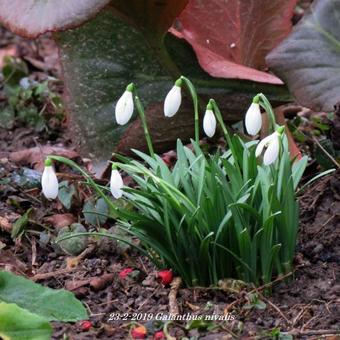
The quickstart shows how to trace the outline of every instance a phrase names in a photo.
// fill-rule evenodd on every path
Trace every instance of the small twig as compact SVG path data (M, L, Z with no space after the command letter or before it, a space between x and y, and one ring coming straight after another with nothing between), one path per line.
M312 138L312 139L317 145L329 158L337 167L338 168L340 168L340 164L337 162L333 156L329 154L329 153L320 143L313 135Z
M270 305L273 309L277 311L286 322L287 322L290 326L291 322L284 314L280 309L279 307L278 307L268 299L266 298L261 294L261 299L263 300Z
M39 281L62 275L67 274L75 270L75 268L66 268L62 269L47 273L43 273L37 274L32 277L30 277L30 280L35 281Z
M84 301L83 302L84 304L88 310L90 316L93 316L93 314L88 304Z
M248 293L249 294L250 294L254 293L258 291L262 291L262 290L271 286L276 283L281 281L294 274L299 268L303 266L304 265L297 265L294 270L282 276L280 276L274 280L257 288L255 288Z
M316 236L316 234L317 236L320 232L332 219L338 215L334 214L332 216L327 219L327 221L322 224L322 225L314 235L313 234L312 241Z
M140 259L138 259L142 266L145 273L149 272L148 271L141 257L138 258Z
M66 259L68 269L69 268L77 267L80 261L81 261L89 255L92 254L96 247L96 244L90 244L82 253L77 256L73 257L70 257Z
M36 240L33 236L32 241L32 257L31 262L32 266L35 266L36 262L37 253Z
M262 290L269 287L278 282L279 282L292 275L303 265L299 265L298 267L297 265L293 271L286 274L277 278L273 281L263 285L248 292L244 292L247 293L243 295L228 305L225 310L228 311L237 304L241 302L244 298L250 294L257 293Z
M137 309L138 312L149 300L150 302L150 300L159 290L159 288L158 288L154 290L152 294L147 297L139 306Z
M237 334L236 334L231 330L227 327L222 325L221 328L227 332L235 339L239 338L238 337Z
M310 319L302 326L300 331L303 332L308 325L314 320L318 318L320 315L320 313L316 315Z
M171 285L171 289L168 297L169 299L169 311L170 315L178 315L179 313L179 308L178 306L176 297L177 297L178 290L182 282L182 279L179 277L175 277L172 282Z
M25 191L21 191L21 194L25 196L31 200L35 202L40 204L41 203L39 199L30 194L29 192L33 190L36 190L36 188L32 188L34 189L29 189ZM19 186L14 185L14 188L20 190Z
M308 308L310 307L310 303L308 304L301 309L299 313L298 313L296 317L293 318L292 323L291 321L292 327L293 327L298 323L305 313Z
M98 304L96 304L97 307L102 306L108 305L109 304L113 304L119 300L117 299L111 299L111 300ZM101 314L105 314L107 313L103 313Z
M75 257L76 261L79 262L85 258L89 255L93 253L93 252L96 248L96 244L90 244L82 253Z
M305 335L309 336L316 335L320 336L325 335L340 335L340 332L335 331L337 330L333 330L329 329L331 330L308 330L304 331L296 330L292 330L287 332L288 334L297 336L300 335Z

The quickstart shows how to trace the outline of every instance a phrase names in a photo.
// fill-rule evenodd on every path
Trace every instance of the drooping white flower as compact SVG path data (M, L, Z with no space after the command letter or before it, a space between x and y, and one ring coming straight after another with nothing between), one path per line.
M124 186L122 178L119 172L116 168L114 164L112 167L112 171L110 181L110 190L114 198L118 199L118 198L122 197L123 193L124 192L120 189Z
M44 196L48 199L53 199L57 198L58 194L59 185L58 184L58 180L50 159L46 159L45 163L45 167L42 176L41 181L42 189Z
M255 96L252 103L248 109L245 116L245 126L248 134L252 135L254 136L258 134L261 129L262 124L262 120L259 102L259 97Z
M275 162L279 155L280 147L280 143L281 133L277 131L275 131L275 132L268 136L263 139L257 146L255 153L256 157L257 157L262 154L263 149L266 147L266 151L264 153L263 162L265 165L269 165Z
M212 137L214 136L216 129L216 119L212 109L211 109L207 107L203 120L203 128L206 135L211 138Z
M182 101L181 88L182 80L178 79L175 84L168 93L165 99L164 104L164 115L167 117L173 117L178 111Z
M131 118L133 114L134 109L133 92L134 86L133 84L129 84L126 89L122 96L121 96L117 102L115 109L115 116L117 124L121 125L125 125Z

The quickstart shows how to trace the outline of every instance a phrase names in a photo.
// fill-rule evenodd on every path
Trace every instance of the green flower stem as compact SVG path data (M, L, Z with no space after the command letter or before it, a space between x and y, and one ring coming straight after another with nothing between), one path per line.
M67 165L74 169L79 171L84 177L87 180L88 184L92 186L95 190L99 196L103 197L106 202L111 208L117 212L118 212L118 210L112 203L100 188L100 186L95 183L91 176L87 174L87 172L82 169L78 164L67 158L60 156L53 155L49 155L48 158L53 160Z
M46 167L51 166L52 166L52 160L48 157L47 157L44 162L44 164Z
M194 109L194 113L195 133L195 141L198 145L199 141L199 115L198 102L198 98L196 90L193 84L189 79L184 76L181 76L180 78L184 83L189 91L193 101Z
M148 146L149 152L151 157L154 157L154 151L151 137L149 132L145 115L145 111L141 101L140 100L137 94L134 98L135 99L137 110L139 114L142 124L146 141ZM135 94L136 92L136 88L135 90Z
M235 164L239 170L239 165L237 159L237 154L229 134L228 129L227 129L225 124L224 123L222 115L219 109L215 100L210 98L208 106L210 104L212 107L216 117L221 127L226 140L230 150L233 156Z
M275 131L277 126L277 125L274 112L272 107L266 96L263 94L261 93L257 95L261 100L260 99L260 104L267 113L269 118L269 134Z

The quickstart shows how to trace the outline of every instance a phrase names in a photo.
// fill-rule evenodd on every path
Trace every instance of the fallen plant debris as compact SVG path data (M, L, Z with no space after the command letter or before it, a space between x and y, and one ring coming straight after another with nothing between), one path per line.
M47 146L39 146L28 149L13 152L9 154L9 160L15 163L22 164L30 165L34 167L34 169L41 171L41 173L44 168L44 161L47 155L51 154L51 153L73 159L77 158L79 156L77 152L58 146L51 146L45 145Z
M338 300L340 289L337 279L340 275L338 263L340 252L338 244L340 220L340 201L339 170L319 179L299 191L300 219L296 253L291 271L257 288L240 280L224 279L209 287L187 287L176 274L168 269L160 272L150 260L136 251L133 245L140 246L140 241L117 232L116 217L107 217L111 212L82 182L82 176L62 165L55 163L58 180L68 182L63 184L65 199L53 202L45 200L41 195L40 178L45 157L56 150L93 174L91 160L81 158L62 130L51 130L52 121L48 121L48 130L37 133L34 127L20 125L17 120L9 130L0 127L0 270L14 273L46 287L71 291L84 305L89 315L89 320L66 323L57 321L48 322L28 314L26 310L6 302L0 306L0 319L10 321L17 317L28 321L23 333L30 338L31 329L48 339L124 339L129 338L160 339L287 339L337 339L340 335L338 317L340 313ZM43 82L46 76L57 76L55 63L57 59L54 46L49 36L42 36L38 42L30 42L14 36L0 27L0 63L2 50L8 46L15 46L15 57L24 60L27 65L30 79ZM81 223L87 232L98 232L97 236L90 236L85 249L75 257L67 254L54 242L61 228L68 228L74 223ZM309 153L309 167L302 183L307 183L320 169L313 153ZM208 141L203 140L200 144L208 152L226 146L217 135L216 140ZM178 159L177 152L173 149L161 157L171 172ZM317 130L323 135L324 122L307 118L302 129ZM32 213L24 224L15 233L15 241L11 236L13 226L19 218L26 220L25 213L32 208ZM36 167L39 180L25 181L32 174L22 167ZM123 176L124 184L135 189L133 178ZM0 86L0 112L7 99ZM310 146L299 141L298 145L305 155ZM108 232L119 237L122 241L109 239L104 237ZM95 182L103 187L109 182L107 177ZM330 138L336 146L336 129ZM120 200L116 205L129 209ZM183 319L170 320L169 314ZM6 53L14 55L14 50L10 47ZM213 125L208 125L207 132L213 131ZM323 145L319 135L314 136ZM187 104L185 97L182 106ZM98 212L103 215L94 217ZM176 116L180 120L180 112Z

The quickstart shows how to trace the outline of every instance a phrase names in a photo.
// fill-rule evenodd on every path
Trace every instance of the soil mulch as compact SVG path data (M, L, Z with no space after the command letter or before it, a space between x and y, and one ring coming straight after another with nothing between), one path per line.
M105 240L90 244L83 254L75 258L65 255L58 249L42 242L38 235L28 233L19 241L14 242L10 237L12 223L30 207L34 208L34 221L44 226L46 215L53 216L68 213L58 203L50 205L39 196L39 188L27 188L13 184L12 176L22 168L10 160L9 153L23 149L44 146L51 138L51 134L43 133L37 136L35 130L22 126L16 126L10 130L0 129L0 270L9 270L52 288L62 288L70 290L82 301L89 311L91 326L87 331L81 323L53 323L55 339L128 339L131 327L138 324L144 324L148 331L147 339L152 339L155 331L163 329L167 321L153 319L165 317L169 312L178 309L179 315L194 318L195 315L222 316L229 320L211 321L170 321L165 328L169 337L207 340L236 338L245 339L288 339L292 336L297 339L337 339L340 335L338 318L340 314L339 305L340 285L339 281L340 229L340 172L319 180L299 196L301 221L294 273L285 279L276 279L271 288L271 295L265 294L266 288L239 287L235 281L219 288L189 288L164 286L157 280L157 270L148 260L131 249L124 249L116 242ZM49 38L41 37L36 43L19 38L0 28L0 46L16 45L18 56L24 58L38 79L47 75L58 75L58 68L55 57L55 47ZM70 148L69 141L58 131L52 143ZM119 275L125 268L131 268L135 271L123 280ZM259 300L256 306L249 299L255 293ZM73 213L75 219L83 220L77 208ZM22 163L29 167L29 158ZM56 225L51 233L57 234ZM0 101L6 99L0 94ZM111 224L107 222L106 227L110 228Z
M300 197L301 213L301 223L295 272L292 278L286 282L279 281L272 289L272 296L266 297L259 293L260 298L267 304L264 310L243 308L248 303L246 291L242 291L238 294L228 291L209 289L179 289L176 301L181 315L222 315L228 312L234 316L235 320L214 323L219 326L215 331L199 331L195 329L189 331L185 329L187 322L173 322L169 327L171 335L177 338L199 336L199 339L218 339L236 337L246 338L257 335L263 338L271 338L270 329L279 329L302 338L309 338L339 333L339 316L340 274L339 270L340 248L339 238L340 234L340 181L338 173L318 182ZM56 339L65 332L75 339L107 338L124 339L128 335L129 320L108 321L112 315L119 314L127 319L141 315L151 315L155 316L159 313L167 314L169 310L169 298L170 288L163 287L155 279L155 272L146 259L135 254L118 257L110 252L105 251L101 254L95 253L80 264L81 270L65 277L53 278L42 283L61 288L70 280L75 281L90 277L103 277L104 273L114 273L113 279L106 288L98 291L91 284L83 286L79 293L93 315L94 328L87 333L79 332L79 325L56 325ZM118 278L118 272L125 267L137 268L148 276L142 281L126 283ZM54 264L62 266L65 258L58 258ZM140 321L151 329L155 327L151 322Z
M103 240L98 244L93 244L79 257L74 258L64 255L48 246L44 248L34 237L23 239L21 243L14 244L6 233L1 234L0 240L8 246L2 251L1 264L7 263L6 269L21 273L42 284L54 288L63 288L73 291L88 309L92 326L89 330L85 331L81 323L71 324L54 323L54 339L59 339L66 335L71 339L125 339L129 337L129 330L136 324L146 325L150 340L153 333L164 326L165 320L154 320L164 318L169 314L169 310L177 307L181 316L189 315L192 319L196 315L229 316L229 320L196 323L188 321L171 321L167 327L169 334L177 339L185 337L196 339L262 338L275 338L275 334L290 334L302 339L316 339L326 335L329 339L336 339L336 334L340 335L338 322L340 285L338 280L340 247L339 241L340 181L339 172L317 182L300 196L301 222L294 274L285 280L277 279L272 286L272 294L268 297L261 288L256 291L250 287L239 290L232 286L223 289L203 288L175 288L176 298L169 302L170 287L164 287L157 279L157 270L147 259L138 255L133 249L123 250L113 241ZM255 293L263 303L260 309L250 305L250 293ZM134 274L122 280L118 274L125 268L135 269ZM7 201L2 200L2 217L7 207Z

